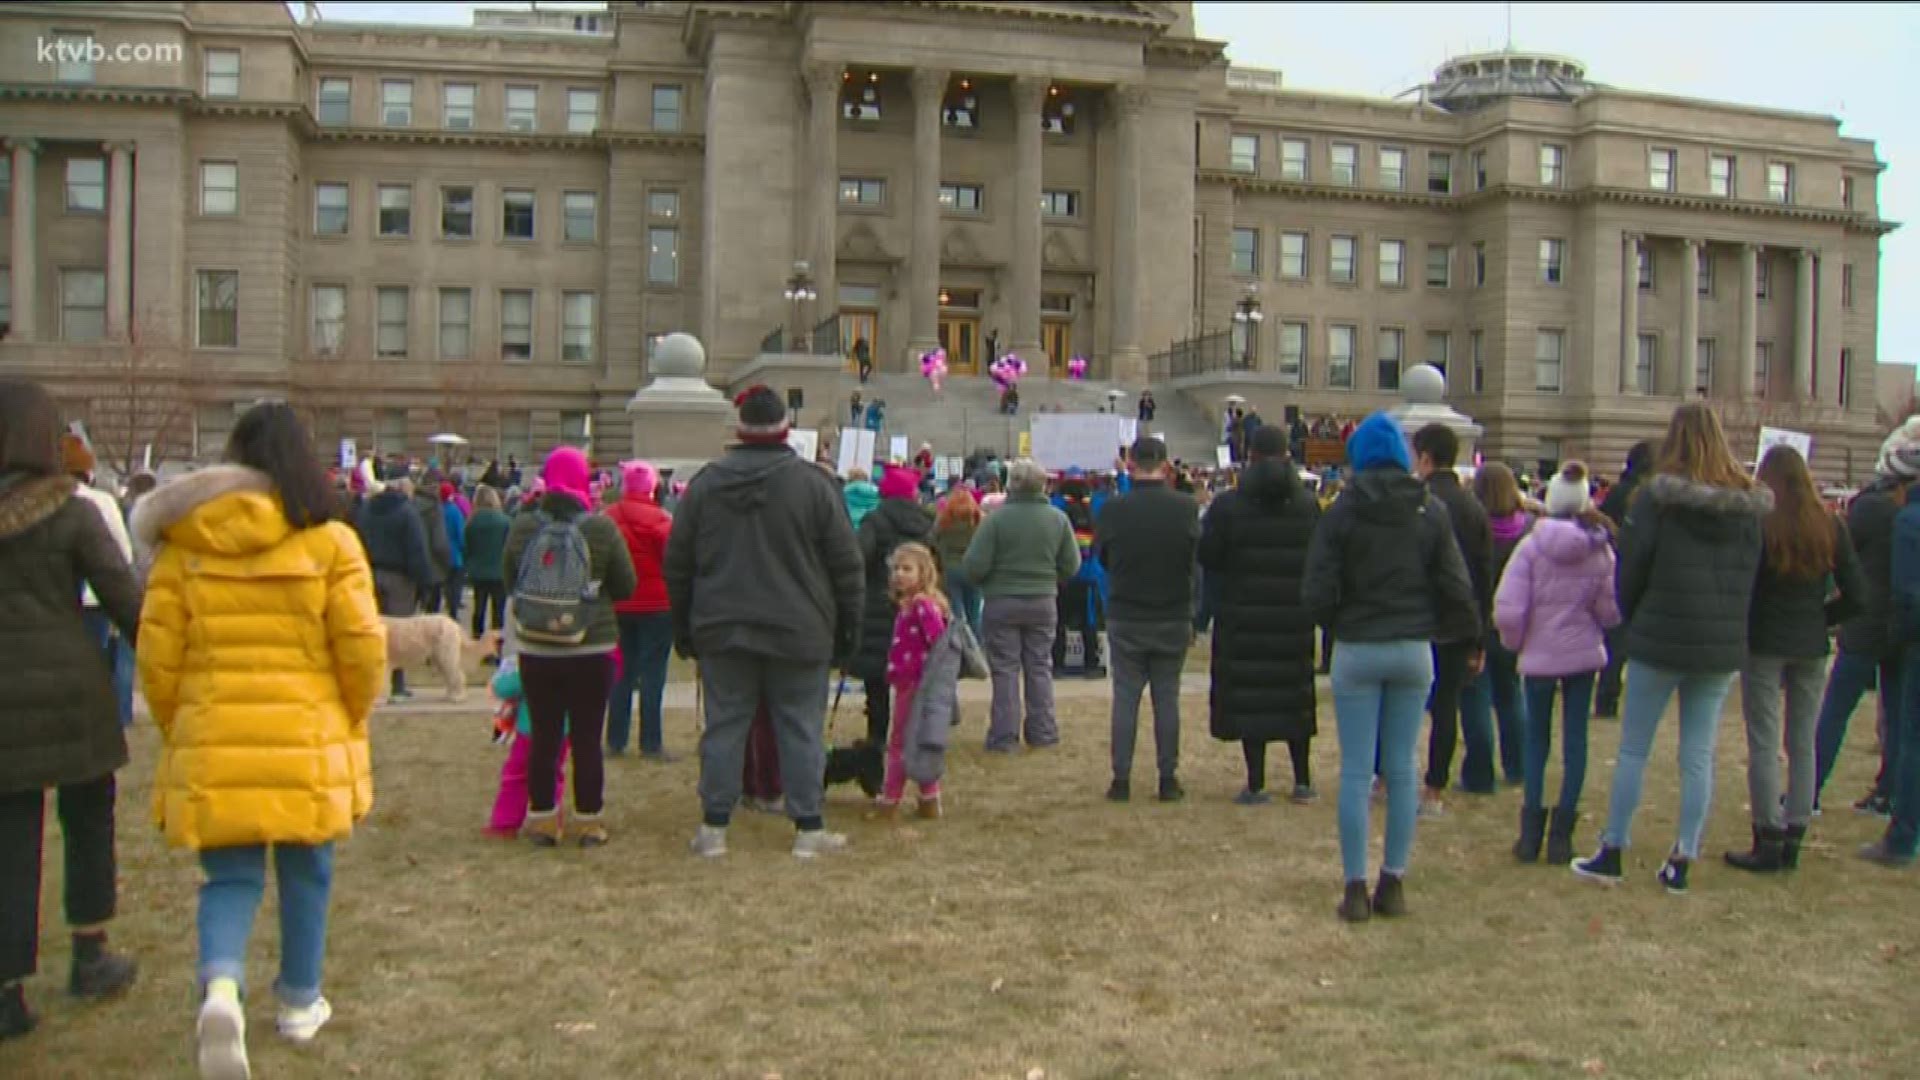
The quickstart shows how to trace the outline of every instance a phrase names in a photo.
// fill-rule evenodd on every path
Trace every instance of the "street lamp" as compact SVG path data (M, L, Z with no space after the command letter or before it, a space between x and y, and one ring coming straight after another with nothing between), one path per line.
M1119 401L1125 396L1125 391L1117 388L1109 388L1105 394L1108 405L1108 413L1118 414Z
M792 316L795 327L794 339L796 352L808 352L811 324L809 307L818 297L811 274L809 263L803 260L793 263L793 272L787 281L783 296L792 306Z
M1253 368L1260 325L1264 319L1258 298L1258 285L1249 282L1242 298L1237 302L1233 317L1234 322L1242 329L1242 352L1239 367L1249 370Z

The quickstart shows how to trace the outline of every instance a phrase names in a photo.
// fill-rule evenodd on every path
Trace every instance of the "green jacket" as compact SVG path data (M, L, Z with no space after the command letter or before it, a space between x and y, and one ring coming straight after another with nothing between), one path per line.
M542 498L538 509L558 519L575 519L588 547L592 578L600 586L591 607L590 622L585 638L576 646L557 646L521 641L518 649L525 656L576 656L612 652L618 648L618 626L613 607L614 600L630 597L638 582L627 546L613 522L601 515L590 514L570 496L549 493ZM523 513L515 519L506 539L504 555L504 589L510 601L517 583L521 558L544 524L539 513Z
M477 511L466 525L464 563L468 579L482 583L498 583L504 580L504 547L513 521L501 510L487 509Z
M1059 584L1074 576L1082 562L1068 517L1039 495L1010 495L1005 503L985 519L969 545L961 568L966 577L980 587L986 598L1050 598L1056 595Z

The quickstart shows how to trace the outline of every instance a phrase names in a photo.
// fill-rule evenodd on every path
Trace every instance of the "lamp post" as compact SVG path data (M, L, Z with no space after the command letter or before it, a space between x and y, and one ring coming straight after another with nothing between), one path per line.
M1117 414L1119 401L1125 396L1125 391L1117 388L1111 388L1105 392L1108 406L1108 412L1112 414Z
M803 353L810 350L811 305L818 297L811 274L809 263L803 260L793 263L793 272L787 281L783 296L790 303L795 330L792 336L794 343L794 351Z
M1259 328L1265 317L1260 309L1257 284L1249 283L1242 298L1236 303L1233 320L1242 330L1242 348L1237 366L1244 370L1251 370L1254 366Z

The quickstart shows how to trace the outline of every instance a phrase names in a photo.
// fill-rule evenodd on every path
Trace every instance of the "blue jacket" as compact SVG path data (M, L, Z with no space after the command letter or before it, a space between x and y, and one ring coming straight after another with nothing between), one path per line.
M451 569L456 572L462 570L464 565L464 541L465 519L456 503L448 499L441 504L450 547Z

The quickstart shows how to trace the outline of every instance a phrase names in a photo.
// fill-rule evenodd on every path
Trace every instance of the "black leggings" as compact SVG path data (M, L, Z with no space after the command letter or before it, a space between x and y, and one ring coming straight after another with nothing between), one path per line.
M471 582L474 595L474 603L471 625L473 637L478 640L486 630L490 612L492 626L496 631L503 630L504 606L504 581L478 581Z
M1435 643L1433 649L1435 664L1435 681L1431 689L1430 709L1432 720L1425 787L1434 791L1444 791L1448 785L1459 736L1459 711L1462 692L1473 677L1469 671L1470 656L1481 647L1481 642L1476 641Z
M571 744L574 774L574 807L581 815L599 814L603 808L604 770L601 741L613 679L614 661L610 652L560 657L521 654L519 662L523 689L532 731L528 770L529 805L532 812L543 813L554 811L561 741Z
M70 928L91 928L112 919L116 906L115 809L115 777L110 773L97 779L60 786L55 799L64 847L64 903L66 920ZM45 790L0 791L0 985L28 977L36 971L45 804Z
M1266 789L1266 741L1243 740L1242 744L1248 776L1247 784L1248 790L1257 792ZM1286 741L1290 754L1296 787L1311 787L1310 737L1302 737Z

